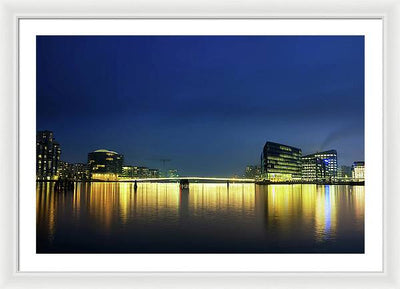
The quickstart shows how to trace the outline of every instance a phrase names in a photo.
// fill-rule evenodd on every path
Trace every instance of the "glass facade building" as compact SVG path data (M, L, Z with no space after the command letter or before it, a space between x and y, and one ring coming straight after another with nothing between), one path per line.
M86 164L80 163L75 163L75 164L62 161L60 161L59 166L58 173L59 179L63 180L65 179L77 181L83 181L90 180L90 175Z
M344 166L340 166L338 170L338 179L340 180L344 180L346 181L351 180L352 176L352 167L342 165Z
M314 182L314 181L321 182L325 180L325 164L323 160L313 155L302 156L302 180Z
M36 137L36 176L37 180L52 180L57 179L58 175L57 174L60 160L61 150L59 143L56 142L52 131L38 131Z
M103 149L94 151L88 154L88 167L91 174L92 179L96 180L117 180L118 176L122 174L123 159L123 155L119 154L116 152Z
M328 151L320 152L305 156L302 157L302 179L309 181L332 181L337 180L338 175L337 154L336 150L330 150Z
M125 178L158 178L160 177L160 173L159 169L151 169L146 167L130 166L123 166L122 168L122 172L121 176Z
M301 157L302 153L301 149L286 145L272 142L266 142L261 157L261 165L262 173L268 181L286 181L301 180L302 174L302 166Z

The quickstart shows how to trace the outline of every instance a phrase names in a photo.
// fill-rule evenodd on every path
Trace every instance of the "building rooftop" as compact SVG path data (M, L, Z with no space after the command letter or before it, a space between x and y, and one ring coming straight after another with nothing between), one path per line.
M331 150L323 151L310 154L302 156L302 158L315 157L316 155L329 154L337 154L337 151L333 149Z
M119 154L117 152L104 149L100 149L93 151L96 152L101 152L108 153Z
M284 146L292 149L301 151L301 149L296 147L284 144L274 142L270 141L267 141L264 146L264 148L269 145L282 146Z

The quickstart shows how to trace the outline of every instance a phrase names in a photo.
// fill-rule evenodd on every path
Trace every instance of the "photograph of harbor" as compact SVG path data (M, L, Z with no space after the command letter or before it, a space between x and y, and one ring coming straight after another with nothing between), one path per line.
M36 36L36 253L364 253L364 224L365 176L364 147L364 36Z

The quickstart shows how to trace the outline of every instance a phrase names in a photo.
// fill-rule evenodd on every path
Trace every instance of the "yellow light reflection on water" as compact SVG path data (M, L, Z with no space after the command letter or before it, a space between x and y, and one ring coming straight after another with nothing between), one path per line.
M357 217L360 221L363 221L364 215L365 198L364 197L364 186L354 186L352 191L354 199L353 198L354 203L355 213Z
M313 230L316 242L322 242L326 240L335 238L337 233L339 210L342 217L344 216L347 223L357 222L362 224L364 213L364 186L355 187L330 185L313 185L271 185L266 188L267 194L267 205L265 213L268 225L275 226L280 234L289 236L300 227ZM262 187L258 190L258 198L262 197L263 192ZM258 211L263 211L260 205Z
M251 224L261 224L268 230L273 229L274 233L285 238L291 238L297 233L302 233L310 235L318 242L323 242L328 239L335 238L340 224L341 230L351 230L356 227L363 231L364 213L364 186L288 185L275 185L261 186L245 183L190 183L189 189L180 189L179 183L152 183L138 182L136 191L133 182L108 182L76 183L74 188L56 191L53 183L37 183L36 201L37 213L36 219L40 230L44 230L51 241L57 230L57 219L62 224L66 218L72 218L74 225L79 226L82 218L95 229L109 233L121 224L125 229L130 222L145 224L156 222L162 222L168 224L176 223L183 219L193 217L219 218L222 216L227 222L247 220Z
M73 193L73 215L77 222L79 221L80 214L81 196L82 188L83 184L81 183L76 183L75 186Z
M229 210L231 212L236 212L241 214L245 212L253 212L255 205L255 184L229 184L229 187L227 184L201 183L197 184L195 183L190 185L189 192L189 206L195 215L200 214L205 211L210 212L221 212Z
M135 197L135 219L143 219L143 221L150 221L165 217L176 220L179 216L180 197L179 192L179 183L138 183L138 188Z
M54 238L55 230L56 232L57 212L57 205L58 199L54 192L54 184L50 182L44 183L37 183L36 188L36 205L37 203L36 211L37 219L37 224L47 227L47 234L50 241Z

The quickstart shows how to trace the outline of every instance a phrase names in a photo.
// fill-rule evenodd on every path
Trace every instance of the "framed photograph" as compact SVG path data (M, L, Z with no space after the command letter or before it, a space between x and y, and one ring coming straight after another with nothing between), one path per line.
M124 276L139 286L153 275L153 286L158 288L165 277L177 287L196 282L204 287L221 286L221 280L238 288L252 280L255 287L279 282L281 286L291 288L306 277L311 287L320 288L327 280L340 287L375 286L397 288L397 268L392 259L396 237L387 230L396 227L395 197L389 178L397 173L396 167L385 157L395 149L396 139L387 137L396 114L385 106L392 101L394 109L398 103L391 97L390 82L398 56L394 53L398 37L393 35L393 46L386 29L393 19L384 14L346 17L260 17L256 15L223 17L138 17L63 17L14 15L14 31L6 30L15 40L12 50L16 68L12 78L15 88L4 104L15 107L6 114L15 124L6 131L15 134L15 143L4 143L5 149L14 145L15 154L8 156L15 169L10 188L14 195L9 196L8 219L15 220L9 230L16 232L3 242L11 263L3 265L5 279L16 283L56 276L74 286L82 286L82 275L92 279L94 286L112 286L114 276ZM391 52L393 61L390 66L387 60ZM119 279L117 287L128 284ZM98 275L111 277L100 281Z
M300 20L278 19L20 19L20 92L20 167L20 196L19 267L21 271L92 271L94 265L103 271L276 271L276 266L285 271L382 271L382 251L382 19L304 19ZM100 265L92 254L101 254L105 262ZM78 254L69 265L70 254Z

